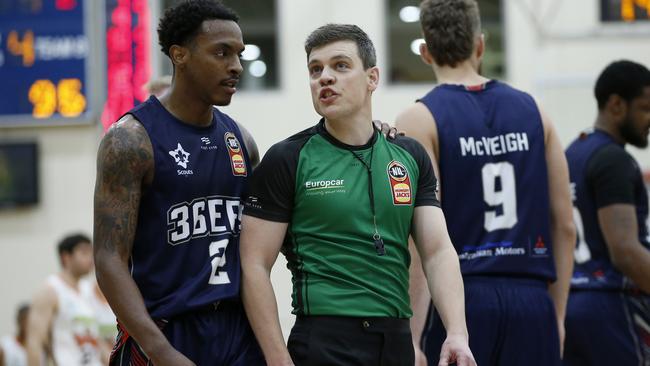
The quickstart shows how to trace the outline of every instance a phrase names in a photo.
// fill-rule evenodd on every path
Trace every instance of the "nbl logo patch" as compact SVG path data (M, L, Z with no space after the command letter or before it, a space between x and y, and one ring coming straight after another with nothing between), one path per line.
M411 205L412 201L412 193L411 184L408 172L405 166L400 162L393 160L388 164L387 171L389 179L393 201L393 205Z
M241 147L240 143L235 135L231 132L227 132L224 136L225 143L229 154L233 175L238 176L247 176L247 171L245 161Z

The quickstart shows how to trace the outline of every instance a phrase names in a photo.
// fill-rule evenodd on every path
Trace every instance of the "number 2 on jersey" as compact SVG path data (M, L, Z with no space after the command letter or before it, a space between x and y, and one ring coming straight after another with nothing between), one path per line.
M508 162L501 162L497 163L488 163L484 165L481 171L482 175L483 197L486 204L494 208L485 212L484 217L484 227L486 231L492 231L512 228L517 222L517 209L516 190L514 168L512 164ZM499 213L496 206L501 206L501 212ZM500 181L500 189L498 189L497 181Z
M222 240L211 242L209 248L209 254L211 259L211 263L212 269L209 280L209 284L214 285L229 284L230 280L227 272L223 268L226 264L226 252L229 241L228 239L222 239Z

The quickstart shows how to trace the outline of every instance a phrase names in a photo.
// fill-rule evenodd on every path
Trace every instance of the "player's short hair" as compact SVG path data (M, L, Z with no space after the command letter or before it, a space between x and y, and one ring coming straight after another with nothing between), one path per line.
M650 70L641 64L627 60L620 60L611 63L602 71L597 80L595 85L594 92L598 105L599 110L602 110L606 105L611 95L617 95L628 102L642 94L644 88L650 86Z
M478 3L474 0L424 0L420 6L420 23L428 51L433 57L435 63L440 66L454 67L458 64L470 58L474 50L477 37L480 36L481 26L480 13Z
M362 29L355 25L347 24L326 24L313 31L307 38L305 42L305 49L308 59L313 48L321 47L337 41L352 41L356 43L359 55L365 69L376 66L376 52L373 43L368 36Z
M91 242L90 238L86 235L79 233L75 233L77 234L72 234L65 237L60 241L57 247L59 256L66 254L71 254L75 249L77 247L82 244L90 244Z
M170 47L174 45L179 45L183 46L192 41L199 32L204 21L218 19L238 22L239 18L235 12L218 1L210 0L186 0L181 3L166 10L158 25L158 30L159 44L163 53L168 56Z

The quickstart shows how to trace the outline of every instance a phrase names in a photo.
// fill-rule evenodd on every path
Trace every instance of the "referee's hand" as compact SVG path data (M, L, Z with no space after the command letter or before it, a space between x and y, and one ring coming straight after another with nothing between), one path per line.
M446 366L454 364L458 366L476 366L476 362L469 347L467 337L462 335L456 335L450 334L446 339L442 346L441 351L440 358L438 366Z

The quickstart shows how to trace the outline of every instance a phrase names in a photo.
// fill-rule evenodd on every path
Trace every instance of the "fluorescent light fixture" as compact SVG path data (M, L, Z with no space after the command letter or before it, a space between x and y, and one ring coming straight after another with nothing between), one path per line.
M261 52L260 48L256 45L252 44L246 44L245 47L244 51L242 53L242 59L248 61L252 61L256 60L260 57L261 53Z
M420 11L418 7L414 6L406 6L401 9L400 8L399 16L402 21L407 23L411 23L419 21L420 13Z
M422 38L420 38L412 41L410 47L412 52L417 55L420 55L420 51L419 49L421 44L425 42L426 41Z
M265 62L260 60L255 60L249 65L248 70L250 74L254 77L255 77L259 78L265 75L267 70L267 67Z

